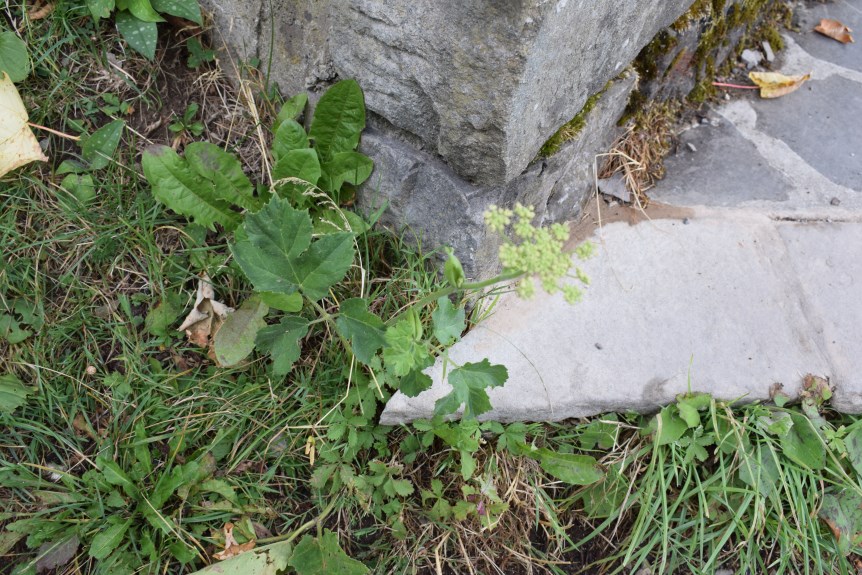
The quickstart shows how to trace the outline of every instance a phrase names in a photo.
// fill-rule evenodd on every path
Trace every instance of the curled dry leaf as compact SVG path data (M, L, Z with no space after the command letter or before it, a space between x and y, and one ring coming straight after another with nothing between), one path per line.
M800 88L803 83L810 79L810 74L789 76L774 72L750 72L749 77L760 89L760 94L761 98L775 98L780 97L795 91Z
M852 30L840 21L832 19L821 19L820 24L814 28L814 30L824 35L844 44L849 43L853 43L854 39L851 35Z
M243 544L238 544L233 534L234 525L229 522L224 525L225 542L224 543L224 550L213 555L217 560L225 560L236 556L242 553L249 551L255 547L256 541L252 539Z
M216 300L213 287L210 279L205 272L200 277L198 284L196 301L192 310L186 317L179 329L185 332L190 342L201 347L208 347L212 339L223 323L228 314L235 310Z
M32 21L39 20L47 17L54 11L56 6L53 2L37 2L28 12L28 18Z
M28 125L28 115L16 88L5 72L0 72L0 176L33 161L47 161L37 140Z

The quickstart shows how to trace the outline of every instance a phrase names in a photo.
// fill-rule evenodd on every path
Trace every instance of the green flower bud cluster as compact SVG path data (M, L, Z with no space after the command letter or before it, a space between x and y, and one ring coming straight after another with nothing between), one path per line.
M517 203L512 209L505 209L492 205L484 214L486 224L491 231L502 234L511 233L505 237L505 243L500 247L499 257L506 273L519 273L524 275L516 289L521 297L529 298L536 292L535 280L537 279L543 290L550 294L560 291L568 303L575 304L582 296L582 291L578 285L571 283L562 283L565 278L575 278L585 285L589 285L589 279L580 268L576 268L574 275L570 274L572 263L571 254L564 251L564 247L569 238L569 230L566 225L557 223L545 228L534 226L535 213L534 208ZM592 255L593 245L586 243L578 247L575 252L579 259L584 260Z

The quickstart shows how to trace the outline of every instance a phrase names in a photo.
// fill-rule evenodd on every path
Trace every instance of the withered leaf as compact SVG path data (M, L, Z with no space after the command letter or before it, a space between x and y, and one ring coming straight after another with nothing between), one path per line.
M250 540L243 544L238 544L233 534L234 525L229 522L224 525L225 542L224 543L224 550L213 554L213 557L219 560L225 560L231 558L248 551L254 548L256 543L254 539Z
M814 30L826 36L844 44L849 43L853 43L854 39L851 35L852 30L840 21L832 19L821 19L819 25L814 28Z
M16 89L6 72L0 71L0 176L28 163L34 161L47 161L37 140L33 134L28 124L28 114Z
M789 76L774 72L750 72L749 77L760 89L760 96L765 99L780 97L795 91L801 87L803 83L810 79L810 74Z
M233 309L216 300L213 287L210 278L204 272L200 277L198 284L196 301L193 308L178 329L185 332L190 342L201 347L208 347L212 338L221 326L228 314L233 312Z

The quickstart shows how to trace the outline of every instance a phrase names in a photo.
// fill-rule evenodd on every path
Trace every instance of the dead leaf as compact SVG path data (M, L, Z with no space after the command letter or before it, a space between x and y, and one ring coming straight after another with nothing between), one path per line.
M749 76L752 81L760 87L760 94L761 98L776 98L788 94L797 90L806 81L810 79L810 74L790 76L774 72L750 72Z
M38 142L28 124L29 117L16 88L5 72L0 72L0 177L17 168L33 161L47 161Z
M224 536L225 534L224 550L213 554L213 557L219 560L225 560L231 558L255 548L256 541L252 539L243 544L238 544L233 535L234 525L229 522L224 525Z
M852 30L840 21L832 19L821 19L820 24L814 28L814 30L824 35L844 44L849 43L853 43L854 39L851 35Z
M55 4L52 2L45 3L39 2L28 11L28 18L32 21L43 19L52 13L55 8Z
M213 287L210 279L205 272L200 277L198 284L196 301L192 310L186 317L179 329L185 332L190 342L201 347L209 347L212 338L221 326L228 314L235 310L216 300Z
M74 535L68 538L43 544L37 551L36 572L41 573L54 570L60 567L66 567L75 556L80 544L78 537Z

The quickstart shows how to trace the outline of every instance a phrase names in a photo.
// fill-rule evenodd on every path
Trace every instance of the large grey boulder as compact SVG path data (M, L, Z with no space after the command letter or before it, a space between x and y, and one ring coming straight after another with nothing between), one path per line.
M471 0L455 2L436 0L332 0L330 46L334 67L342 77L355 77L365 89L368 107L399 129L419 137L429 153L439 155L459 176L477 185L503 185L520 175L553 132L579 112L587 100L627 66L645 44L686 10L693 0L643 0L619 2L524 0Z
M535 206L539 224L575 218L580 212L582 199L588 196L594 185L594 166L597 155L607 150L622 130L616 124L637 81L637 76L633 73L611 82L584 119L584 126L576 137L562 145L553 156L536 160L521 174L505 185L477 186L464 181L444 162L383 130L370 128L363 134L360 150L375 159L375 170L360 196L360 207L367 212L375 212L382 205L388 206L380 222L398 232L405 231L426 246L452 246L459 257L469 278L484 278L496 273L497 238L492 234L486 234L482 213L492 204L509 205L518 202Z

